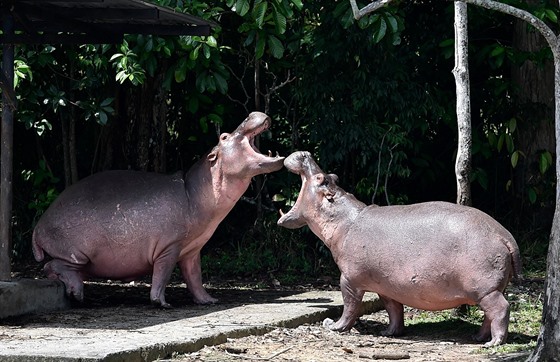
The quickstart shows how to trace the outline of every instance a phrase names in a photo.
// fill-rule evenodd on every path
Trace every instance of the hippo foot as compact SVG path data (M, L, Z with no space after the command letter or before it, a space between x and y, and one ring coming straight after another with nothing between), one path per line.
M352 327L352 325L348 325L345 321L341 319L335 323L332 319L328 318L326 318L323 322L323 327L327 328L330 330L340 332L344 332L350 330Z
M477 342L487 342L483 345L485 348L497 346L502 344L505 343L505 342L507 338L504 336L499 336L491 338L490 337L489 335L480 335L480 333L473 336L472 339Z
M399 328L388 327L388 328L380 332L381 337L382 336L389 337L396 337L400 336L404 334L404 330L398 329Z
M201 298L193 298L193 299L196 304L203 305L217 304L219 301L219 299L211 297L210 295L205 296L207 297Z
M165 301L157 300L152 300L151 302L153 306L158 307L165 309L173 309L173 306Z

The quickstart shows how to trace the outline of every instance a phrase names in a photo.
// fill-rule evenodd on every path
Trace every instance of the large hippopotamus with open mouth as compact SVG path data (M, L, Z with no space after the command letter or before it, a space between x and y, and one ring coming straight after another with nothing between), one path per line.
M487 341L486 347L506 342L509 320L509 305L503 293L511 278L521 274L519 247L511 234L490 216L474 208L443 202L431 202L402 206L367 206L337 186L337 175L323 173L309 152L295 152L285 159L284 164L288 170L301 176L302 184L298 199L291 210L280 217L278 225L288 228L297 228L307 225L329 248L341 272L340 284L344 305L342 317L329 327L333 330L344 331L352 327L359 316L362 297L366 291L376 292L384 302L390 322L384 335L401 335L404 329L403 305L426 310L440 310L453 308L463 304L478 305L485 314L481 330L473 337L478 341Z
M152 303L170 308L165 299L165 288L177 263L195 302L201 305L218 301L207 293L202 284L200 252L217 227L247 189L253 176L279 170L283 165L283 157L260 154L254 144L254 138L270 126L271 120L265 113L252 112L232 134L224 133L220 135L218 144L188 171L169 175L132 171L109 171L92 175L66 189L52 204L40 219L33 232L33 253L37 261L43 261L45 253L54 258L43 266L48 278L61 280L65 285L67 294L83 301L83 280L90 278L105 278L128 281L152 273L150 297Z

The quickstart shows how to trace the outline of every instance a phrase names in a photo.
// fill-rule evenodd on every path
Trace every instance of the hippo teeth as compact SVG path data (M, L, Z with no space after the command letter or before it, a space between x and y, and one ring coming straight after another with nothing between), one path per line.
M279 209L279 212L281 216L284 216L284 211L283 213L282 209Z
M268 157L272 157L272 153L269 149L268 152Z

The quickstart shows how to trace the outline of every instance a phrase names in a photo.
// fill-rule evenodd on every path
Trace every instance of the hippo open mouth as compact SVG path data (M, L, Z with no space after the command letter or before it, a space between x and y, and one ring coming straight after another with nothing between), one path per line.
M238 135L245 138L254 152L255 161L259 167L273 167L272 172L282 168L285 157L281 157L277 151L274 157L270 149L267 154L261 152L255 143L257 136L268 130L271 125L271 118L265 114L260 112L252 112L233 133L234 135Z
M314 160L310 153L306 151L297 151L288 156L284 161L284 165L290 172L301 175L302 185L297 200L291 209L285 213L281 210L280 211L281 216L277 223L280 226L292 229L301 227L306 224L301 211L302 195L304 194L307 184L313 175L322 174L324 173Z

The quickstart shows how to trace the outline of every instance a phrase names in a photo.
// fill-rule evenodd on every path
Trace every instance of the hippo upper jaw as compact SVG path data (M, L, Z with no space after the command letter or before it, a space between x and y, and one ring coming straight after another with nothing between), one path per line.
M257 172L257 174L268 173L280 170L283 166L285 157L281 157L277 152L274 157L269 149L267 156L261 152L255 144L255 140L257 136L268 130L271 124L271 119L266 114L259 112L252 112L248 117L234 132L248 141L250 148L253 152L250 163Z
M314 160L310 153L306 151L298 151L293 153L286 158L284 162L284 166L291 172L309 178L313 175L323 173L321 169Z

